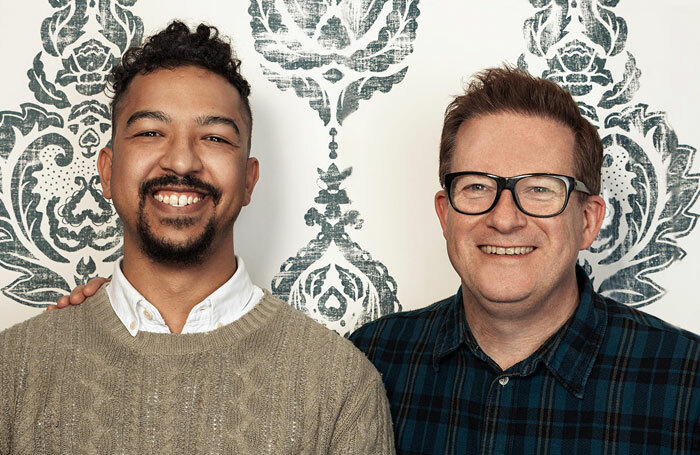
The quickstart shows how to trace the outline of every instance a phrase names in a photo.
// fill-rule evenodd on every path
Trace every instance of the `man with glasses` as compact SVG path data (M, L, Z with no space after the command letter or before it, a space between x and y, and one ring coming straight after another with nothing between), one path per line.
M440 147L440 179L443 189L436 194L435 203L451 262L462 280L457 294L423 309L386 316L359 329L350 337L382 373L391 406L398 454L700 453L700 341L699 337L595 293L591 280L577 263L578 252L589 247L597 235L605 214L605 202L600 196L603 147L595 128L582 117L573 98L559 86L516 69L502 68L483 71L447 108Z

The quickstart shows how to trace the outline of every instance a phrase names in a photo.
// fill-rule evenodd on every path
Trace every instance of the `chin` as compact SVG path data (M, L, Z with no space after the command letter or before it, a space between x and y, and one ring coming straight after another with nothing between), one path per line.
M214 220L212 218L203 229L197 229L198 233L182 237L182 233L178 232L177 236L164 237L152 231L147 222L139 223L138 228L141 250L153 261L160 264L171 266L191 267L201 265L208 256L216 235Z

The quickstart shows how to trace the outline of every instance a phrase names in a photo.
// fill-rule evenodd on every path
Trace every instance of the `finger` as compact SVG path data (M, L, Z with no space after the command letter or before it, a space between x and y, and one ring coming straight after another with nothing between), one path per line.
M84 286L83 290L83 294L87 297L94 295L102 286L110 281L110 280L101 277L97 277L92 279Z
M51 305L54 306L58 309L59 308L63 308L69 305L69 301L68 296L63 296L59 298L56 305Z
M59 308L57 306L52 304L53 305L47 305L46 310L47 311L49 311L54 310Z
M78 304L82 303L85 299L86 297L83 292L83 289L86 287L83 285L78 285L77 287L72 290L68 299L70 304Z

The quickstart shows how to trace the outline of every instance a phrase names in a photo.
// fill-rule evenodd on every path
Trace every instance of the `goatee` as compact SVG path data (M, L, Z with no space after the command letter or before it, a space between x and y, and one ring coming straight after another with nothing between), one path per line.
M165 238L160 238L155 235L145 215L145 206L146 198L150 196L154 188L169 185L186 187L203 190L204 194L210 196L215 208L221 196L220 191L211 185L191 176L184 176L166 175L144 182L139 189L140 196L137 225L141 250L155 262L168 265L189 267L199 265L203 263L215 237L215 215L209 220L201 234L184 242L177 243ZM178 229L190 226L197 222L199 218L188 216L159 219L160 224L173 226Z

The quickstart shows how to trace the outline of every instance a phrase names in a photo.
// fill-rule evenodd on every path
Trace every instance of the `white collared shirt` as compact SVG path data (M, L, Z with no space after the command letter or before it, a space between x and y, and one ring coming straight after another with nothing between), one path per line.
M237 270L231 278L201 302L194 306L190 312L181 334L207 332L231 323L240 318L253 308L262 299L263 291L252 283L245 267L243 260L236 256L237 264ZM121 272L121 259L116 262L111 282L107 286L106 290L111 304L116 314L132 336L136 336L139 331L159 333L171 333L159 311L138 292Z

